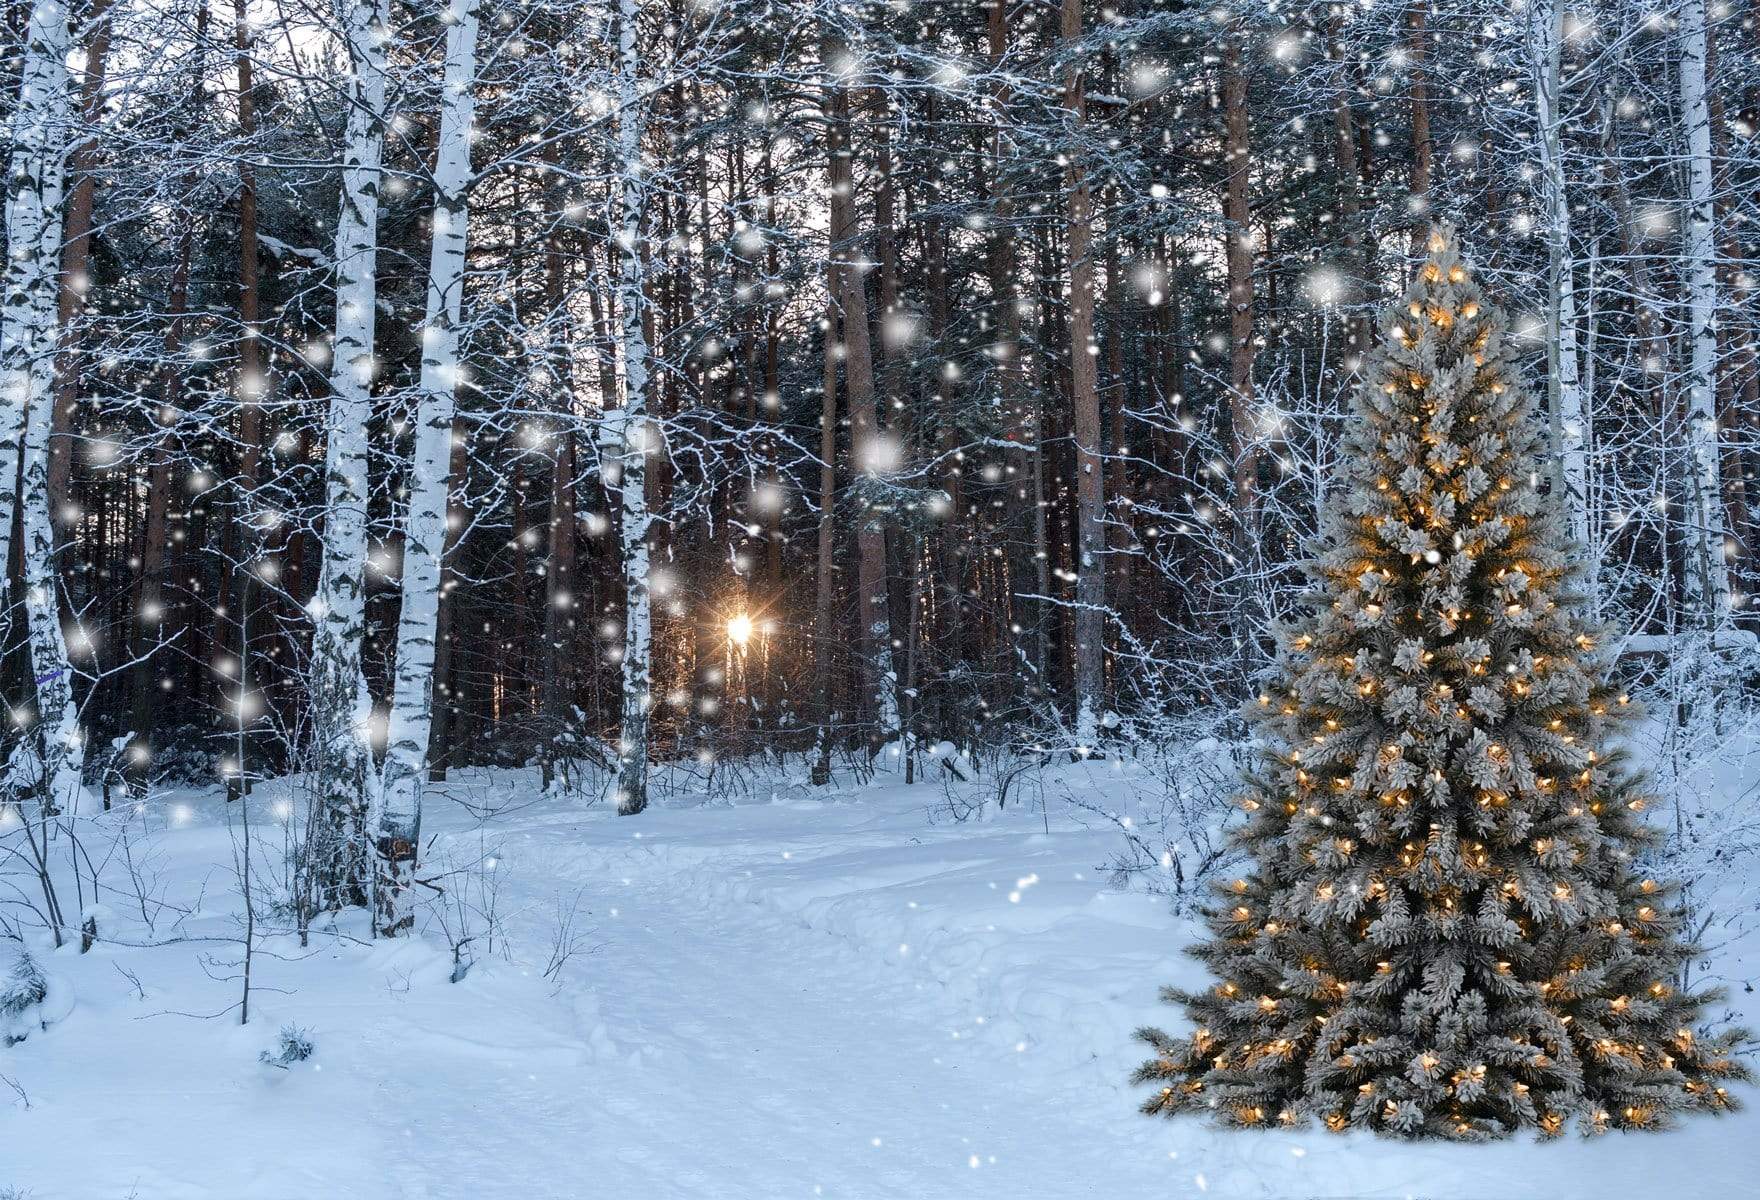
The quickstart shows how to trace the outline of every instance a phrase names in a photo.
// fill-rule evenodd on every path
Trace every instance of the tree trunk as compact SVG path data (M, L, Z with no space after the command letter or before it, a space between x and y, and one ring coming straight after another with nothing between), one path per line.
M572 630L576 605L576 462L574 384L570 351L573 323L569 316L561 205L552 205L549 219L553 222L544 254L544 285L546 321L552 323L545 372L559 407L555 428L547 560L545 572L546 602L544 617L542 717L545 747L541 758L547 787L553 782L552 761L571 723L574 689ZM546 152L554 158L554 143Z
M1240 568L1244 570L1253 555L1257 526L1259 453L1253 370L1255 356L1254 335L1253 249L1249 194L1251 158L1246 79L1242 68L1238 35L1229 35L1224 48L1222 83L1226 163L1225 208L1226 261L1231 345L1230 370L1230 400L1234 463L1235 545Z
M310 860L319 908L332 909L366 902L368 860L366 819L375 787L369 738L372 705L361 663L366 624L366 557L369 492L368 431L374 363L378 208L384 129L387 16L379 0L352 0L345 12L347 50L351 66L339 212L335 239L336 305L327 429L322 567L314 602L313 680L310 688L318 768Z
M891 471L891 456L879 430L865 284L856 258L860 236L855 199L848 91L833 85L830 98L829 159L829 268L835 298L842 311L844 375L852 430L852 450L858 481L857 511L858 605L863 665L871 686L878 742L891 742L900 727L897 684L893 661L885 532L880 514L860 486ZM827 32L825 61L836 62L845 49L834 33Z
M823 348L823 377L820 440L819 516L817 525L814 642L814 681L818 726L811 781L816 787L830 784L831 731L834 718L833 647L838 643L833 630L835 585L837 406L837 377L838 315L835 299L839 287L833 278L830 289L833 302L827 310ZM833 275L838 269L834 259L827 264Z
M1412 147L1408 204L1412 220L1414 252L1423 253L1429 225L1428 218L1433 169L1433 148L1430 126L1425 60L1427 48L1426 16L1430 0L1415 0L1408 9L1409 48L1408 52L1409 92Z
M1356 146L1355 121L1350 103L1350 81L1340 30L1340 19L1334 16L1328 28L1327 53L1335 74L1332 88L1334 170L1337 190L1337 212L1351 287L1347 291L1348 298L1365 311L1349 321L1347 367L1353 370L1370 346L1372 332L1367 310L1374 293L1363 245L1360 211L1361 199L1364 188Z
M65 213L65 147L74 107L65 63L70 41L65 12L58 3L41 3L33 10L25 36L19 100L13 115L5 213L7 255L0 293L0 395L8 399L5 411L12 427L0 431L0 509L6 515L4 540L0 540L0 563L11 560L11 513L20 513L23 606L27 625L29 663L36 700L36 737L21 739L14 753L29 753L35 741L41 758L45 809L78 812L83 806L83 746L72 688L72 669L61 623L48 476L55 401L55 353L58 337L57 281Z
M258 212L255 167L249 155L257 131L251 34L246 0L235 0L234 33L239 134L248 151L239 157L239 365L235 391L239 402L239 460L235 485L238 519L228 523L224 538L223 601L235 618L220 625L228 656L242 665L249 650L252 630L246 627L246 576L242 567L250 552L250 508L261 476L262 404L268 385L261 340L260 247L258 243ZM239 737L237 772L226 776L229 800L242 795L250 786L249 741Z
M76 326L90 286L89 272L96 183L96 129L102 117L104 81L113 26L110 14L111 0L92 0L84 16L88 35L81 91L81 139L70 149L67 170L74 183L67 201L61 256L62 276L58 303L61 343L48 472L49 501L53 521L61 525L74 525L76 512L70 494L74 414L80 390L79 350L80 334Z
M467 519L467 512L455 497L464 485L466 436L455 422L452 438L449 469L454 497L448 503L446 540L441 559L441 577L436 624L428 761L430 782L444 781L453 761L458 718L461 708L457 673L454 668L457 617L462 601L459 595L460 577L453 561L460 533Z
M987 5L987 49L991 67L997 78L992 96L991 201L993 210L990 267L996 339L992 351L999 382L1000 398L1010 440L1016 441L1025 460L1014 495L1027 524L1029 561L1017 570L1023 582L1030 577L1036 599L1031 602L1028 645L1035 686L1042 683L1046 664L1049 581L1044 526L1038 398L1026 386L1023 346L1022 293L1017 280L1018 252L1014 228L1014 201L1007 176L1013 151L1008 135L1008 107L1013 96L1004 72L1009 39L1008 4L999 2Z
M1586 441L1589 418L1581 385L1573 259L1570 252L1571 221L1568 190L1563 161L1560 64L1563 16L1557 0L1533 0L1528 10L1528 39L1538 123L1539 153L1548 254L1549 305L1547 312L1548 411L1555 452L1553 487L1566 514L1572 538L1580 544L1590 546Z
M171 486L171 455L157 439L146 450L149 465L145 521L142 533L130 685L130 743L127 769L132 787L138 791L145 786L152 756L160 690L156 681L159 644L164 632L163 594L167 546L167 515ZM164 362L159 378L160 410L157 419L167 426L176 420L182 405L182 374L176 362L184 341L194 230L193 221L180 232L175 265L168 290L167 306L169 321L162 347Z
M474 114L475 50L479 19L478 0L457 0L448 15L441 109L434 175L435 190L429 274L402 565L402 600L398 623L395 674L374 843L377 851L376 930L392 937L414 926L408 900L419 844L422 799L433 714L436 641L450 492L457 382L460 372L459 339L469 226L470 136Z
M1692 467L1690 502L1693 523L1684 600L1690 618L1715 628L1728 618L1730 588L1724 546L1724 520L1716 404L1717 312L1716 229L1711 116L1707 96L1708 27L1704 0L1686 0L1680 12L1680 86L1681 116L1686 140L1688 197L1683 250L1686 270L1690 361L1686 393L1687 438Z
M1077 588L1075 622L1076 743L1079 753L1089 753L1098 743L1104 684L1105 549L1103 528L1104 486L1095 322L1092 198L1080 144L1070 147L1066 172L1069 305L1070 398L1076 459ZM1065 72L1063 103L1076 139L1084 135L1085 112L1084 77L1080 64L1072 64ZM1083 18L1082 0L1062 0L1061 39L1067 51L1081 41Z
M968 601L966 590L969 542L978 534L968 517L959 449L964 440L958 417L955 381L944 368L935 370L936 418L940 434L935 450L940 460L939 483L948 503L934 543L939 551L939 602L946 614L944 657L957 665L973 660L966 612ZM949 233L944 219L925 221L924 242L928 278L930 333L936 356L951 364L952 306L949 272ZM922 705L913 705L919 713Z
M621 267L617 289L621 323L624 366L623 406L610 431L620 463L621 537L624 571L625 613L617 811L625 816L640 813L647 805L651 663L650 529L652 521L646 486L646 458L650 441L659 441L648 415L649 345L645 327L645 260L642 239L646 198L646 184L641 154L644 118L638 84L637 0L619 0L619 53L618 176Z

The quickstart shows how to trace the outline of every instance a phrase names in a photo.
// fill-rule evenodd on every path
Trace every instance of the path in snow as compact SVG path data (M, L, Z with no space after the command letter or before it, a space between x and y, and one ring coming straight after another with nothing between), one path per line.
M1109 1095L1097 1106L1085 1080L1062 1080L1036 1072L1030 1054L981 1039L985 1013L964 1010L937 986L848 942L754 903L729 898L711 881L744 879L760 868L813 878L826 842L888 845L891 838L860 831L874 816L855 808L814 806L757 812L762 829L751 829L753 809L654 814L647 826L594 823L588 836L558 820L531 821L506 845L510 871L556 877L584 886L598 951L575 966L576 985L596 990L587 1015L601 1022L597 1053L580 1073L581 1094L540 1104L575 1137L581 1181L611 1196L835 1197L1084 1196L1125 1184L1181 1191L1165 1151L1151 1151L1152 1126L1135 1130L1127 1096ZM526 1112L526 1141L551 1141L550 1117ZM1124 1146L1135 1146L1136 1165L1117 1157ZM458 1147L461 1171L470 1167L468 1148Z

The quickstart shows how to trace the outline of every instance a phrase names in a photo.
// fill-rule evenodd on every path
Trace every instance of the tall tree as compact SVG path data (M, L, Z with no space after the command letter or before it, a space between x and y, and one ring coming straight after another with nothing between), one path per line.
M646 266L644 243L647 184L643 153L646 98L642 95L637 0L619 0L618 29L616 206L620 268L616 286L623 357L623 404L608 423L619 480L624 587L624 643L621 663L622 689L617 804L620 815L640 814L646 808L652 677L652 630L650 532L653 523L647 488L647 458L658 437L658 424L648 415L650 380Z
M1414 233L1414 248L1426 244L1434 157L1430 123L1430 110L1426 58L1428 47L1427 21L1429 0L1414 0L1407 12L1410 122L1412 144L1408 201Z
M82 380L78 323L90 285L91 250L97 179L97 128L103 114L105 79L113 27L109 0L92 0L83 15L86 38L80 93L81 129L69 151L68 170L72 182L63 229L62 271L58 310L62 331L62 357L57 373L57 395L51 439L48 481L52 520L71 525L74 512L69 489L73 451L73 418Z
M1084 753L1098 744L1104 685L1105 560L1103 451L1097 375L1099 348L1095 326L1095 277L1092 193L1079 143L1086 117L1085 78L1082 61L1083 0L1063 0L1061 11L1061 50L1067 56L1063 84L1063 102L1074 141L1066 174L1069 275L1069 334L1070 398L1076 459L1076 545L1077 578L1075 622L1076 745Z
M1563 10L1557 0L1536 0L1528 5L1526 17L1527 45L1536 110L1538 155L1547 261L1546 339L1549 417L1555 453L1552 472L1554 488L1563 497L1572 537L1584 545L1589 543L1587 456L1588 411L1582 386L1576 289L1576 269L1571 246L1571 209L1564 154L1563 78L1562 74Z
M1230 355L1228 400L1232 435L1233 477L1233 557L1244 572L1255 553L1259 533L1259 431L1254 379L1256 355L1254 309L1255 236L1250 207L1252 156L1247 80L1241 57L1241 30L1237 27L1225 31L1221 86L1224 127L1224 228Z
M60 615L61 582L56 567L48 476L55 399L54 376L58 328L57 281L65 213L65 160L75 118L66 62L71 40L66 13L59 0L44 0L32 10L24 38L19 99L13 117L5 217L7 257L0 285L0 403L4 404L5 429L0 430L0 525L0 563L11 562L12 514L18 513L29 670L36 699L36 724L32 735L16 743L15 754L39 757L45 809L78 812L82 805L84 744L73 689L72 667ZM31 772L13 774L15 780L31 778Z
M378 291L378 222L386 118L388 15L380 0L343 0L341 16L350 69L341 174L341 199L334 240L335 305L324 477L324 524L321 571L313 603L312 726L318 760L317 809L309 832L318 905L327 908L364 903L367 897L366 817L376 788L370 740L372 704L362 664L366 624L366 568L370 490L369 428L376 365L374 354Z
M850 90L842 81L829 84L828 169L829 248L827 270L835 301L841 310L841 355L856 479L857 608L862 668L872 700L877 737L883 744L895 737L900 727L897 677L894 665L885 529L878 495L882 478L895 467L896 447L880 430L866 285L857 249L861 236L855 192ZM848 51L835 27L827 24L823 54L829 71L843 72Z
M378 812L373 829L379 874L375 890L378 931L387 936L406 931L414 922L407 901L417 854L435 696L435 657L443 558L447 544L457 386L462 369L459 346L470 212L471 140L475 103L479 0L453 0L444 14L446 37L440 119L435 158L431 248L408 508L404 524L402 599L397 632L396 664Z
M248 150L238 157L238 368L236 381L238 446L235 488L240 519L229 524L224 555L228 561L223 596L232 618L222 624L230 657L242 665L251 651L253 577L241 567L251 545L252 513L262 475L262 406L270 387L262 340L261 248L259 242L257 173L249 151L257 135L254 52L247 0L234 0L234 44L239 139ZM229 795L235 798L248 788L251 776L247 738L237 739L238 763L228 779ZM241 674L238 719L243 722L250 700L244 693ZM205 3L199 21L205 27Z
M813 661L817 727L811 781L815 786L827 786L831 780L832 727L835 707L834 694L833 649L837 643L834 631L837 461L837 381L838 313L834 302L827 307L823 325L823 357L819 435L818 515L816 532L814 634ZM835 283L829 291L836 297Z
M1687 198L1684 253L1686 275L1690 364L1686 390L1687 441L1693 471L1688 483L1692 512L1684 601L1692 622L1715 627L1728 619L1730 586L1724 534L1725 526L1716 400L1718 343L1717 327L1716 209L1712 155L1712 125L1707 83L1709 44L1705 0L1685 0L1680 15L1679 86L1681 117L1687 148Z

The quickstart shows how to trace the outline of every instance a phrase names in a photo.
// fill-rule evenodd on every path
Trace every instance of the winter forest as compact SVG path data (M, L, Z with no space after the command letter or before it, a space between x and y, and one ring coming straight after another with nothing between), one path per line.
M21 0L0 14L5 176L0 358L0 1198L977 1197L1720 1198L1746 1194L1760 1167L1750 1074L1760 1000L1760 190L1760 9L1706 0Z

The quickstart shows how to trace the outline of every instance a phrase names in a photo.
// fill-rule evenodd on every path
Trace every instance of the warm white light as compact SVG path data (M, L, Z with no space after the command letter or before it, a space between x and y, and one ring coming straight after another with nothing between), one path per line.
M751 617L743 612L729 618L727 625L728 636L731 643L738 647L743 648L750 640L754 631L754 626Z

